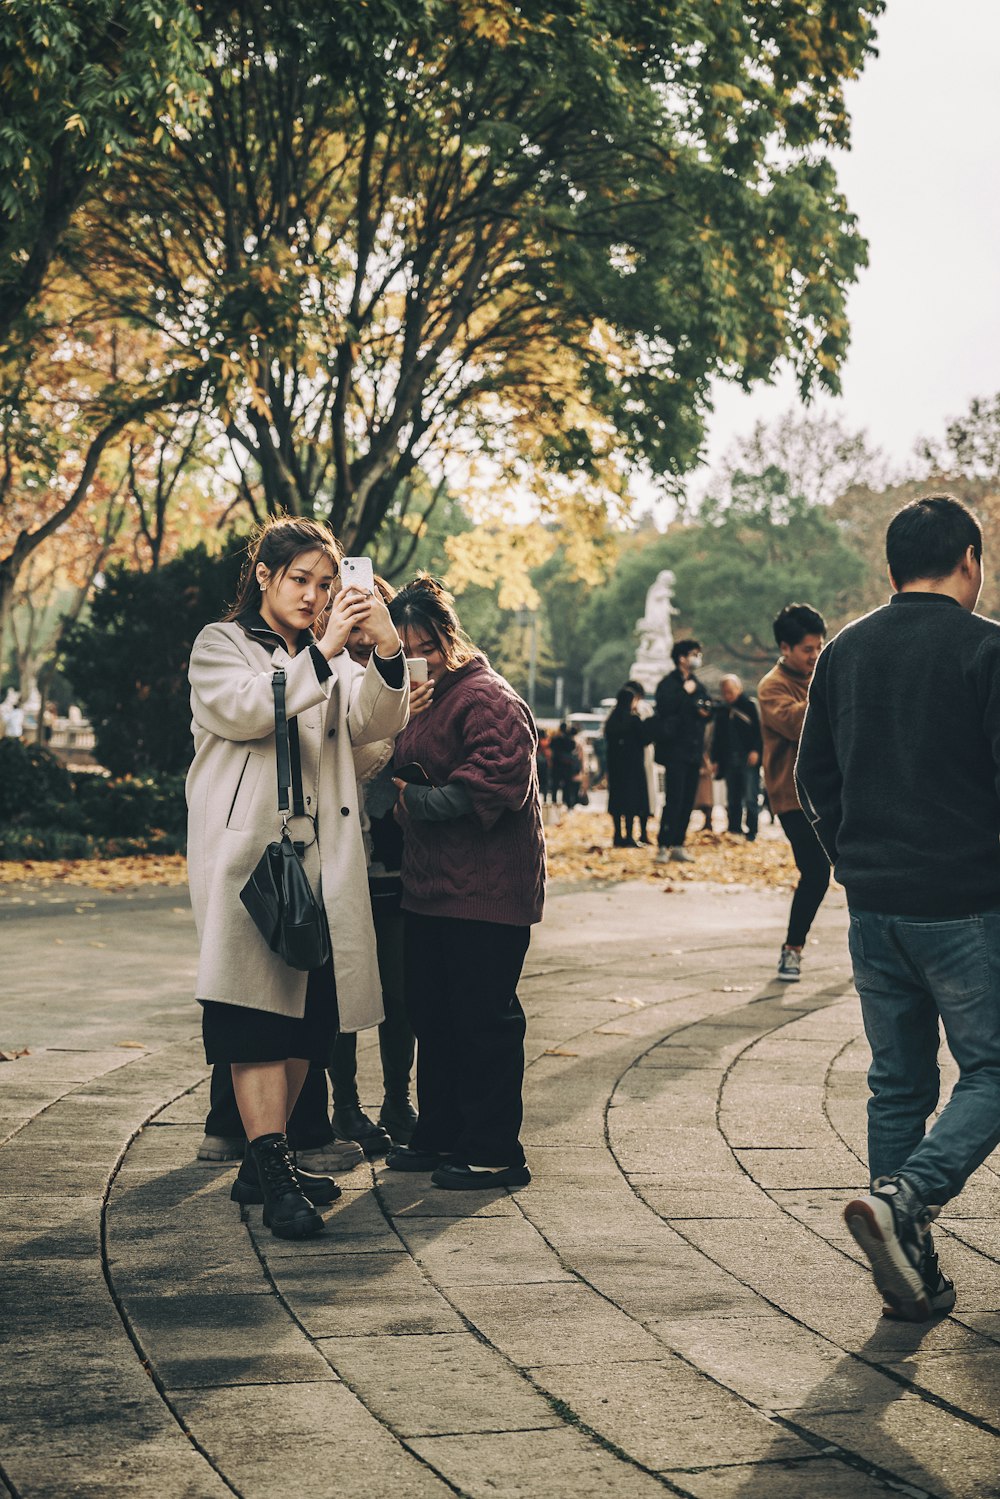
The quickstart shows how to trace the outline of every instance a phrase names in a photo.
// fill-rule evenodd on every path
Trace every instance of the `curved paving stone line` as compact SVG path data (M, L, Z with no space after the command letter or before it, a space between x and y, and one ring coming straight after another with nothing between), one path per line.
M821 1107L826 1048L836 1049L861 1025L854 1002L789 1018L765 1039L717 1048L714 1062L720 1126L735 1133L710 1155L712 1180L730 1151L731 1175L745 1184L736 1197L742 1206L725 1217L717 1195L707 1216L678 1215L669 1193L657 1201L640 1175L646 1162L633 1148L617 1108L609 1111L609 1130L617 1156L640 1196L653 1204L687 1241L763 1301L752 1315L739 1315L726 1327L700 1316L684 1328L674 1324L670 1336L679 1350L753 1402L778 1413L804 1434L830 1441L896 1479L930 1493L989 1493L998 1460L996 1436L960 1419L963 1413L980 1422L984 1408L996 1408L996 1386L984 1344L951 1319L928 1331L884 1323L875 1325L870 1279L843 1244L830 1244L790 1217L794 1205L827 1213L857 1186L859 1162L832 1134ZM690 1041L682 1034L665 1039L643 1062L657 1062L664 1086L646 1090L647 1128L668 1128L686 1092L685 1076L692 1063ZM922 1340L928 1351L920 1361L920 1385L930 1384L957 1410L943 1410L920 1394L907 1394ZM844 1404L884 1415L876 1428L844 1416ZM963 1476L955 1482L955 1450L963 1451ZM700 1141L693 1138L687 1160L695 1167Z
M102 1214L109 1178L131 1138L164 1101L192 1087L205 1073L200 1046L186 1042L152 1051L37 1052L19 1062L4 1099L22 1112L34 1108L0 1149L0 1188L6 1189L3 1225L2 1407L7 1434L3 1457L7 1486L21 1499L85 1493L89 1499L161 1494L166 1481L174 1494L211 1498L232 1494L169 1413L131 1343L105 1279L102 1251Z

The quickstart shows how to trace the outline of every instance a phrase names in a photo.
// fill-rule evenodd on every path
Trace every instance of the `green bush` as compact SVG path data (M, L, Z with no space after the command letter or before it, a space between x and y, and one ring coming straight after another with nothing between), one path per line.
M183 775L164 775L157 778L110 778L86 771L71 776L50 751L12 739L0 740L0 859L64 859L123 856L131 854L184 852L186 816Z
M109 568L103 587L94 594L87 620L69 628L60 664L95 730L97 760L116 776L186 772L193 753L187 669L193 640L206 624L219 619L235 597L246 541L232 537L223 556L210 555L202 545L185 552L152 573L136 573L122 566Z

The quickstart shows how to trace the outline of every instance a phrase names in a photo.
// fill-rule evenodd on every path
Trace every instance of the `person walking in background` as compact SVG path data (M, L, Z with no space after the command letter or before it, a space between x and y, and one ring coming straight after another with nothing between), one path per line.
M611 710L604 727L608 790L608 810L614 826L613 843L615 847L637 847L635 824L643 831L649 812L644 755L652 730L638 715L636 694L627 684L617 694L615 709Z
M794 782L794 766L806 710L810 682L825 641L826 625L821 615L809 605L793 603L782 609L772 624L780 655L778 663L761 679L758 688L763 745L764 776L772 815L777 817L790 843L800 878L793 896L786 938L780 954L777 977L786 983L800 980L803 947L830 880L830 866L809 821L800 806Z
M420 767L429 785L397 780L400 812L405 828L402 869L406 998L417 1041L418 1121L409 1146L393 1150L386 1159L391 1170L430 1171L433 1185L450 1190L523 1185L531 1180L521 1143L525 1018L516 990L534 923L542 918L545 876L544 846L535 759L536 735L529 708L464 635L450 597L437 581L423 574L397 594L389 609L408 656L424 658L435 689L433 711L411 721L397 743L395 765Z
M330 531L314 521L281 517L264 525L250 550L236 604L224 621L203 628L193 645L189 670L195 756L187 778L189 883L200 948L195 992L201 1004L206 1061L229 1066L248 1147L230 1194L237 1203L263 1203L265 1224L279 1237L302 1238L323 1229L314 1205L334 1201L341 1191L330 1177L309 1177L297 1168L288 1149L287 1124L310 1064L327 1066L339 1024L351 1030L379 1022L382 1009L352 747L394 737L407 720L409 692L400 639L382 600L349 588L334 595L341 553ZM292 758L300 757L305 816L291 818L291 837L302 836L304 870L328 917L333 958L308 974L291 968L272 952L241 902L240 893L266 846L282 829L277 805L277 759L273 678L278 667L284 672ZM369 628L377 648L363 672L343 650L352 627ZM310 627L329 608L329 623L317 642Z
M916 1321L952 1308L956 1291L939 1268L928 1225L1000 1141L1000 624L974 614L982 583L982 531L972 511L951 495L934 495L906 504L889 523L885 547L894 594L889 603L844 629L817 663L796 771L803 804L848 896L852 966L871 1052L868 1145L871 1191L846 1205L848 1229L871 1262L876 1285L894 1314ZM939 1103L939 1021L960 1076L938 1118L926 1129Z
M695 639L686 638L674 642L671 653L675 669L659 682L655 696L655 757L665 770L665 800L659 833L656 862L678 861L691 862L693 857L683 848L697 792L703 761L705 730L713 712L711 698L695 674L702 664L701 644Z
M647 733L644 748L644 770L647 788L647 797L649 812L646 823L640 826L638 842L648 847L652 842L648 830L648 817L657 817L659 810L659 797L657 768L654 751L652 733ZM654 717L654 706L646 699L646 690L644 684L636 679L630 679L625 685L632 691L636 699L635 710L638 716L645 722Z
M736 674L726 674L720 680L720 691L723 701L716 714L713 743L713 758L726 785L728 830L732 834L745 835L748 841L754 841L758 831L760 763L763 745L758 711L753 701L743 690L741 679Z

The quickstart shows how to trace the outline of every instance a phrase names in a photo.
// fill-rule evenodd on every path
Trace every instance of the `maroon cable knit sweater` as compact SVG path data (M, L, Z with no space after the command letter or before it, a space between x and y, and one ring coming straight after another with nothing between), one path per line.
M526 926L541 920L544 896L545 858L535 758L537 737L530 711L507 682L482 659L476 659L448 674L436 685L432 707L411 721L396 742L395 765L418 761L435 786L460 782L472 798L473 812L448 821L406 820L402 869L403 909L419 914Z

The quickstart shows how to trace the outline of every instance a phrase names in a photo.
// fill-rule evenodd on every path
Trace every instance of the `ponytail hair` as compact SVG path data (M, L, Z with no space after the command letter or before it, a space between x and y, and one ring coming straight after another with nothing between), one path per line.
M223 618L225 622L233 621L259 606L261 589L256 577L257 564L264 564L272 576L280 578L302 553L319 550L329 557L335 574L339 572L342 549L332 532L324 523L309 519L284 515L274 517L254 528L247 546L247 560L241 575L236 599Z
M462 628L451 596L440 581L426 573L419 573L413 581L402 588L388 604L390 616L400 634L407 630L417 632L433 640L443 656L447 670L452 671L476 659L485 659L483 654L470 640Z

